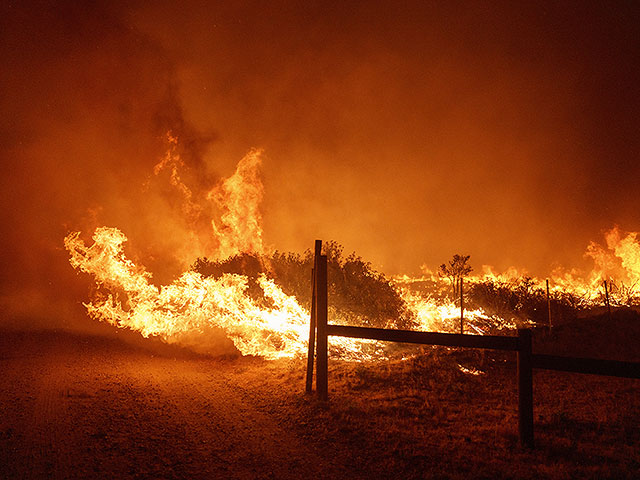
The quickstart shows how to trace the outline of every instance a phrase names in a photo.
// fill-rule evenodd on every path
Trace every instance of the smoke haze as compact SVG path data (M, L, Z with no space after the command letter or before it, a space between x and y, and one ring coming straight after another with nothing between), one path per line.
M640 12L635 2L593 3L537 2L527 7L510 2L370 2L203 2L5 2L0 9L1 94L0 151L2 158L2 298L5 314L14 318L34 312L68 319L81 310L90 284L71 269L62 241L68 231L81 230L87 236L98 225L118 226L130 238L129 253L148 267L160 283L178 272L201 253L188 231L210 226L202 219L190 224L164 170L155 176L153 168L167 152L167 130L179 138L185 177L197 198L234 170L236 164L252 147L264 149L264 241L278 250L303 251L317 238L335 239L388 273L417 272L421 264L436 266L457 253L471 254L472 265L491 264L499 270L514 265L545 276L556 264L581 265L586 245L615 224L626 230L638 231L640 92Z

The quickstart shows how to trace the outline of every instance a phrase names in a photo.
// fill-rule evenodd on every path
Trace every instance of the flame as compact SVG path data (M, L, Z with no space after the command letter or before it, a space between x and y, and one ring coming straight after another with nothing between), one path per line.
M288 296L271 280L262 275L258 282L270 306L260 305L247 294L248 278L242 275L226 274L217 279L207 278L193 271L185 272L170 285L158 287L149 282L152 275L124 256L123 245L127 239L118 228L100 227L93 234L93 245L87 247L77 231L65 237L65 246L70 253L72 266L95 277L97 283L111 292L104 299L97 299L85 305L91 317L116 325L138 331L144 336L157 336L174 343L189 334L201 332L213 327L222 328L243 355L261 355L267 358L277 358L303 352L308 331L308 314L293 297Z
M581 306L587 308L602 305L604 293L604 282L607 281L609 298L612 304L626 305L630 306L637 305L640 300L640 292L638 288L640 279L640 243L636 232L622 232L617 225L604 234L605 242L601 244L592 241L588 245L585 256L592 259L595 267L585 275L575 269L567 271L560 269L556 270L552 276L552 291L559 293L569 293L573 295Z
M189 241L180 252L175 252L176 257L183 261L184 266L191 264L196 257L207 257L214 260L224 259L242 252L263 253L261 218L259 207L263 197L263 188L260 176L263 151L259 149L252 149L239 161L234 174L202 192L191 189L181 173L188 168L180 155L178 138L168 131L166 138L167 152L153 168L153 175L143 185L145 191L149 189L153 179L167 179L178 199L181 214L186 223ZM167 173L167 177L161 176L163 172Z
M208 193L207 199L214 200L223 212L219 226L212 220L212 224L214 235L219 241L219 258L225 258L243 252L263 253L261 218L259 206L263 196L263 188L259 173L259 168L261 164L261 150L252 150L240 161L234 174Z
M592 243L588 253L596 262L600 269L600 278L613 277L617 277L624 281L630 282L636 284L640 279L640 245L637 238L638 233L630 232L625 235L620 231L619 227L615 227L605 234L607 249L606 251Z
M127 238L123 232L114 227L101 227L94 230L92 245L86 245L78 232L72 232L63 241L69 253L72 268L93 275L99 288L95 298L84 305L92 318L139 332L145 337L156 336L173 343L205 343L207 332L220 328L243 355L258 355L270 359L306 354L309 314L294 297L286 295L274 281L263 274L256 279L263 298L254 299L248 293L250 279L244 275L225 274L218 278L206 277L192 270L186 271L170 284L158 287L152 283L152 274L125 256L124 249ZM210 190L206 199L214 202L222 212L220 222L211 221L213 237L218 241L218 247L212 254L213 258L223 259L239 253L263 253L261 221L259 206L263 193L259 172L261 150L251 150L239 163L234 174ZM194 199L191 189L181 180L180 169L185 166L176 150L178 140L168 133L169 150L166 155L154 168L155 176L164 170L170 170L170 182L183 196L183 212L195 221L204 210ZM365 340L337 339L332 343L331 354L347 359L380 358L380 345Z
M218 278L206 277L192 270L185 271L169 285L157 286L152 283L152 274L126 257L123 248L128 239L123 232L114 227L100 227L94 231L92 245L86 245L78 232L72 232L64 240L73 268L94 276L98 289L94 300L84 304L90 316L113 325L138 331L146 337L157 336L169 342L187 343L206 336L212 330L221 329L243 355L259 355L270 359L306 354L309 314L294 297L287 295L273 280L262 274L255 280L262 296L258 299L248 293L250 278L236 274L224 274ZM234 174L211 188L203 200L215 205L220 213L219 219L211 220L209 257L221 260L240 253L265 254L259 207L264 193L260 176L261 150L251 150L238 164ZM585 275L575 270L556 270L551 277L552 295L570 295L578 308L592 307L602 302L602 282L607 280L612 301L619 304L636 305L640 299L637 287L640 280L640 246L637 233L622 231L616 227L605 233L605 244L590 242L585 255L594 261L594 269ZM441 277L423 265L421 277L396 276L392 282L416 320L418 330L457 332L460 324L460 308L455 299L450 299L450 285ZM207 210L179 174L184 165L177 150L178 139L168 133L169 150L153 170L156 177L164 170L170 171L169 181L183 199L182 210L189 222L196 225ZM525 271L512 268L499 274L488 266L482 266L481 273L464 278L467 286L489 282L527 293L546 289L545 279L529 277ZM512 329L524 323L532 323L530 319L488 314L480 308L464 310L465 333L483 334ZM381 342L333 338L330 343L332 355L352 360L383 358L386 354ZM340 313L333 311L333 316L340 324ZM201 243L193 251L202 252Z
M85 304L89 315L96 319L140 332L143 336L158 336L170 342L181 342L215 328L221 328L242 354L275 358L294 355L303 351L306 345L309 313L302 308L294 297L287 296L272 280L263 275L256 280L263 294L263 299L255 299L248 295L249 279L243 275L226 274L217 279L205 277L193 271L185 272L169 285L158 287L151 282L152 274L126 257L123 250L127 237L118 228L100 227L95 230L92 245L87 246L80 237L80 232L72 232L63 241L70 254L70 263L76 269L94 276L101 291L93 301ZM220 221L211 220L214 249L209 249L209 254L214 260L245 252L263 252L261 221L259 206L264 192L259 174L262 151L253 149L238 163L235 173L212 188L206 196L206 200L214 203L221 213ZM182 179L180 172L185 165L178 152L178 139L169 132L167 136L168 149L166 154L153 169L155 177L165 170L170 172L169 181L182 197L182 211L193 225L206 209L195 200L193 192Z
M450 300L436 301L433 297L421 295L406 288L399 287L402 297L415 315L418 322L417 330L455 333L459 333L460 307ZM507 319L494 315L488 315L481 308L470 310L464 310L464 323L465 333L472 334L487 334L487 330L481 326L485 324L491 324L494 330L504 330L516 328L516 322L511 319Z
M640 243L637 232L623 232L617 226L604 233L604 243L591 242L587 247L585 256L594 262L593 270L585 273L575 269L567 270L558 267L549 277L551 299L565 299L575 310L588 309L603 306L605 301L604 281L607 282L609 301L612 305L637 306L640 302ZM449 285L442 277L423 265L421 277L410 277L406 275L393 277L394 282L401 290L404 299L416 314L421 329L440 331L459 331L460 307L449 296ZM513 291L525 289L528 294L536 292L546 296L546 279L529 276L525 270L512 267L498 274L492 267L483 265L479 274L469 276L464 279L468 289L474 285L489 282ZM464 311L465 331L471 333L487 334L488 330L497 331L514 328L519 325L534 324L533 319L489 315L482 308Z
M152 275L126 257L122 249L127 237L117 228L99 227L93 235L93 245L87 247L77 231L69 234L64 243L71 256L70 261L74 268L93 275L98 285L112 293L84 304L90 316L118 327L139 331L144 336L158 336L169 342L185 343L212 328L221 328L243 355L254 355L274 359L305 354L307 349L309 314L294 297L286 295L278 285L263 274L259 276L258 283L264 296L263 301L255 301L247 293L249 278L236 274L225 274L217 279L205 277L194 271L187 271L169 285L157 287L150 282ZM379 342L346 338L332 340L331 354L347 360L361 360L385 357Z

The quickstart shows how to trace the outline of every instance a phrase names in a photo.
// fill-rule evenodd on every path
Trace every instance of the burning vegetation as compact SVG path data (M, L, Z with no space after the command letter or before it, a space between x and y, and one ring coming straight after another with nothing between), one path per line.
M230 339L241 354L275 358L296 356L305 353L311 296L310 275L313 261L311 250L300 253L270 251L263 245L260 208L263 192L260 176L261 151L251 151L240 161L234 175L215 184L200 201L182 178L181 170L184 166L177 151L178 139L169 133L167 155L154 168L155 176L166 169L169 181L193 230L193 251L202 253L187 270L168 285L154 285L151 272L124 255L125 234L116 227L100 227L94 231L92 245L86 245L79 232L72 232L64 239L73 268L94 276L97 286L93 300L85 305L92 318L168 341L206 350L212 350L212 339L223 335ZM340 324L435 331L458 331L462 301L465 334L505 334L521 325L548 325L550 318L561 320L574 317L582 311L604 305L635 307L640 300L637 284L640 279L640 244L635 233L625 233L616 227L606 233L604 245L590 243L586 255L594 260L594 269L585 276L576 271L556 270L549 280L537 279L515 269L498 275L487 266L473 276L469 255L456 255L436 273L424 268L422 277L397 276L390 279L354 253L344 257L342 246L335 242L325 243L324 252L328 256L330 320ZM348 358L379 358L390 354L389 348L369 342L344 339L334 341L333 354ZM204 235L194 227L207 222L206 214L217 211Z
M538 367L544 362L605 365L640 362L640 232L637 216L640 132L640 10L635 2L503 2L490 6L485 2L88 2L28 1L0 5L2 68L2 246L0 340L0 478L426 478L640 478L640 393L637 380L573 374ZM328 309L322 256L322 325L315 333L331 401L321 402L303 392L311 327L313 242L321 238L328 265ZM393 330L396 339L463 337L461 342L516 345L516 329L526 327L533 340L510 352L344 338L338 333L363 331ZM516 436L520 398L535 400L536 451L520 450ZM526 375L536 397L518 393Z

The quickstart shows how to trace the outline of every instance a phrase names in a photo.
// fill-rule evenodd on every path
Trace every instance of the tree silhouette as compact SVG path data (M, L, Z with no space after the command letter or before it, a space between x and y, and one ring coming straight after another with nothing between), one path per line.
M470 255L465 255L455 254L448 264L442 264L440 267L440 274L446 277L451 281L453 296L454 300L458 298L460 291L460 283L462 279L472 271L472 267L467 263L470 259Z

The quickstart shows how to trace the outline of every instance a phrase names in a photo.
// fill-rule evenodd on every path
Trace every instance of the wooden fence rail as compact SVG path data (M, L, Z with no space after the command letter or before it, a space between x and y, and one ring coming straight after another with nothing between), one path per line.
M584 358L569 357L541 354L532 354L533 368L597 375L640 379L640 363Z
M518 329L518 337L500 336L491 336L398 330L328 324L327 269L327 256L321 254L321 241L316 239L312 286L312 309L310 323L309 352L307 367L306 388L307 392L311 392L312 388L314 349L316 364L316 391L321 400L328 400L328 336L337 336L404 343L513 351L517 353L518 411L520 443L529 448L534 448L533 407L533 368L640 379L640 363L568 357L532 353L532 335L530 329Z
M405 343L445 346L517 351L519 347L517 338L504 336L487 336L431 332L387 329L340 325L327 325L326 330L328 335Z

